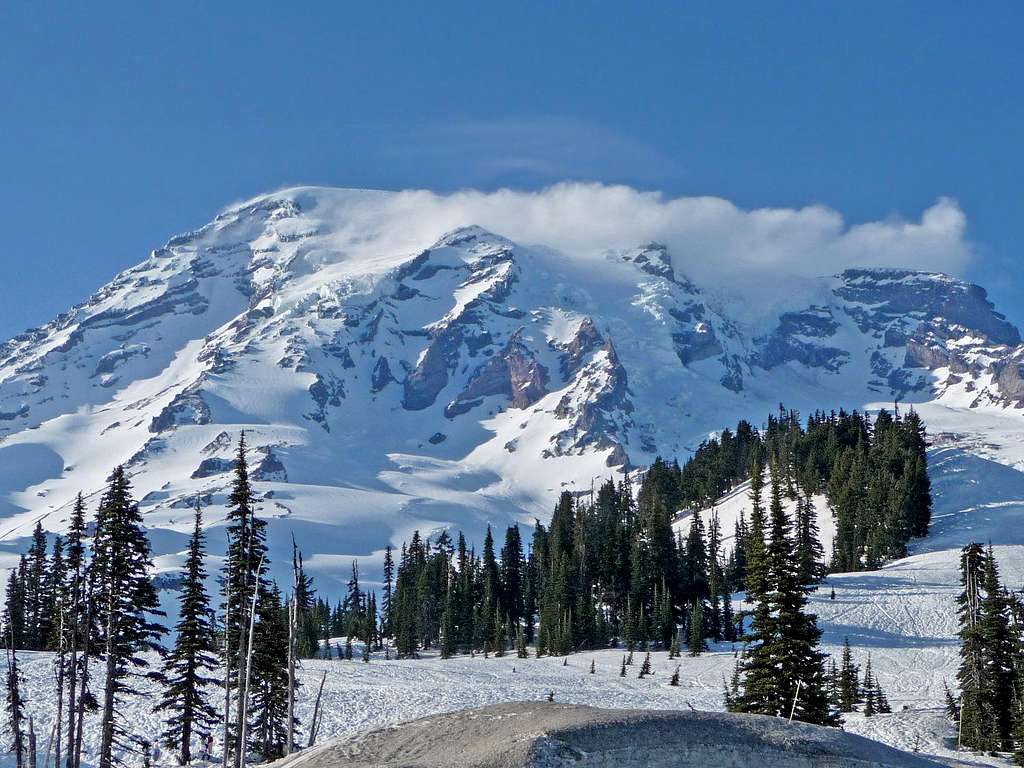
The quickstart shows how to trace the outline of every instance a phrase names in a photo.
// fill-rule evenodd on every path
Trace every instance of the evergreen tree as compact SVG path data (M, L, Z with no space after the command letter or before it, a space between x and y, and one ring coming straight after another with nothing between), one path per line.
M861 698L864 704L863 713L865 717L873 717L878 711L878 705L877 690L872 670L871 658L869 653L865 668Z
M26 764L26 756L27 748L23 726L25 715L24 709L25 703L21 693L23 683L17 661L16 650L10 643L8 631L7 648L7 671L6 684L7 694L6 699L8 720L8 724L12 737L11 749L15 754L17 768L23 768Z
M838 710L845 713L852 712L861 700L861 687L859 677L859 667L853 662L851 649L848 638L844 638L844 642L838 686Z
M983 584L984 595L981 601L978 627L984 654L984 675L983 694L992 715L991 734L997 749L1007 751L1013 748L1013 723L1015 688L1018 684L1016 660L1019 656L1021 644L1019 634L1010 626L1010 601L1000 581L998 567L990 544L984 559Z
M254 625L252 667L250 671L249 713L251 742L249 747L264 761L283 757L288 731L287 717L288 665L288 630L278 585L260 582L257 604L257 621Z
M7 646L12 649L23 648L25 644L25 598L23 582L20 576L24 569L11 569L8 577L3 618L3 629Z
M985 695L986 691L984 642L981 627L981 601L984 570L985 553L980 544L972 543L965 547L961 554L961 581L962 591L958 598L958 612L960 623L960 665L957 676L960 689L960 738L963 745L974 749L987 750L994 747L993 728L994 714Z
M32 541L27 558L27 566L23 586L25 605L25 643L30 650L45 650L50 634L50 610L51 604L47 579L47 539L40 522L37 522L33 532Z
M115 747L132 748L129 726L124 722L120 703L125 695L136 695L140 693L131 683L131 678L139 676L159 680L160 672L149 670L148 660L139 652L146 650L162 652L159 642L166 629L148 617L163 615L149 573L152 566L149 543L143 530L141 514L131 494L131 488L123 467L118 466L113 473L97 514L92 568L96 587L93 599L101 628L106 671L101 718L101 738L98 768L113 768Z
M813 615L806 612L806 587L801 583L792 552L790 529L781 500L781 476L773 464L769 524L769 537L762 564L752 557L751 582L757 585L752 633L753 645L744 664L744 689L736 704L740 711L781 716L789 703L795 720L830 725L839 722L829 707L825 682L824 655L818 649L820 634Z
M72 509L67 537L67 554L65 566L68 580L66 591L69 599L66 613L68 654L67 677L67 694L68 724L65 768L77 768L79 717L84 705L78 689L79 677L85 678L84 672L87 664L83 650L86 644L85 635L90 628L86 618L92 616L86 605L86 576L85 547L86 535L85 506L82 494L78 493Z
M390 543L386 546L383 571L384 578L382 603L381 606L383 619L382 626L382 632L384 636L392 636L392 622L394 570L393 549Z
M650 656L650 652L647 652L638 674L638 678L642 679L651 674L652 672Z
M705 648L704 640L703 619L703 611L700 601L693 602L690 614L690 631L688 647L690 656L697 656L701 654Z
M243 721L246 716L246 676L250 615L255 595L262 585L261 575L265 565L265 523L255 517L255 498L249 478L245 435L242 431L237 449L231 492L228 498L227 526L228 548L222 583L224 595L227 671L228 697L234 692L234 729L229 732L233 768L242 768L244 750L239 748L239 739Z
M197 497L193 531L186 560L180 602L180 618L176 627L176 640L173 650L165 657L164 672L166 687L156 710L171 713L161 739L168 749L176 750L180 766L191 764L193 735L203 741L219 718L209 699L209 690L219 682L212 676L219 666L208 594L205 589L207 574L204 563L205 549L201 507Z

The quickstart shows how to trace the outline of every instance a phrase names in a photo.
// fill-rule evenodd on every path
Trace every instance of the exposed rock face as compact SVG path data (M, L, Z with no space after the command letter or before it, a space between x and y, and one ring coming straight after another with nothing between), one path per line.
M452 416L464 413L481 402L484 397L495 395L503 395L509 398L509 404L514 408L527 408L546 394L545 386L549 378L547 370L537 362L522 340L521 333L517 331L502 350L484 364L470 381L468 385L446 409L446 415Z
M192 424L199 425L208 424L210 420L210 412L199 391L193 389L179 394L156 416L152 420L149 427L150 432L159 433L180 424Z
M1024 355L1018 354L1012 359L994 363L992 369L996 383L1001 393L1020 407L1024 404L1024 363L1021 359Z
M577 330L568 344L564 345L560 361L560 367L563 378L567 379L576 374L581 366L588 357L603 344L604 340L590 317L584 317Z
M766 340L757 361L762 367L769 369L787 362L795 361L812 368L821 368L836 373L849 358L849 353L828 343L838 328L831 308L813 306L801 312L790 312L782 315L777 328Z
M234 459L230 459L215 457L211 457L203 460L191 476L194 479L204 478L232 471L235 465Z
M904 270L850 269L841 274L843 285L836 289L836 294L847 301L872 308L863 312L862 317L896 318L913 314L923 319L941 317L952 323L975 330L997 344L1018 345L1022 342L1019 331L994 309L984 289L979 286L958 281L944 275L912 272Z
M601 450L612 449L606 461L609 467L628 464L628 454L622 445L632 421L628 418L635 408L630 400L626 373L611 342L607 342L577 380L578 384L570 388L559 401L554 413L558 418L570 421L570 426L553 437L549 455L565 455L591 449Z
M391 372L387 357L380 357L374 367L371 382L371 387L373 392L378 392L382 390L391 382L395 380Z
M526 702L497 705L433 716L339 740L296 758L287 758L274 765L282 767L299 760L309 768L395 768L549 768L681 768L686 765L707 768L820 768L937 768L940 764L834 728L827 728L762 716L689 711L604 710L590 707L541 702Z
M723 349L711 325L704 322L699 322L691 329L683 330L673 334L676 352L681 362L686 365L713 357L722 353Z

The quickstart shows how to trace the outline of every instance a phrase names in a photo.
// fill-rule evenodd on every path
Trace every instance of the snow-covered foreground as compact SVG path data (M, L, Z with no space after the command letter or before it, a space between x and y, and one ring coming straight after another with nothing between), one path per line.
M298 715L305 724L310 720L316 689L325 670L324 715L320 741L430 714L507 701L545 699L551 691L556 701L619 708L722 710L723 678L730 674L735 660L730 646L720 646L700 657L670 661L664 651L651 653L654 675L643 680L636 678L642 658L638 653L625 678L619 676L623 652L612 650L570 656L564 666L561 658L467 657L443 660L430 653L416 661L304 661ZM931 657L926 654L877 654L880 679L892 692L893 714L866 719L857 715L848 718L846 729L903 749L947 757L953 755L955 734L943 715L939 703L921 697L937 682L941 692L941 671L952 664L952 651ZM30 712L34 717L38 734L49 734L52 724L52 654L25 653L23 663ZM162 728L163 717L152 712L153 695L132 698L123 714L141 738L153 738ZM96 717L86 730L86 764L92 765L99 737ZM678 663L680 667L680 687L669 686L669 678ZM137 757L125 756L127 763L142 762ZM40 750L45 749L46 737L40 736ZM589 674L591 660L595 661L595 674ZM896 684L902 677L908 686ZM903 666L912 659L914 668ZM901 711L905 703L912 709Z

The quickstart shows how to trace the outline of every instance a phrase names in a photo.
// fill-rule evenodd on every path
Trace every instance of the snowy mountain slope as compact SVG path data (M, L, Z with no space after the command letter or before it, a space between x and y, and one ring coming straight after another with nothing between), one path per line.
M947 434L946 441L1011 464L1023 460L1017 438L1023 394L1020 335L989 304L982 289L939 274L855 269L814 283L806 309L783 313L767 334L730 319L719 302L683 276L665 247L648 243L577 259L540 244L516 243L467 223L447 233L397 225L382 213L391 193L298 187L229 207L208 225L177 237L65 314L0 346L0 537L10 558L37 519L51 532L64 529L69 503L80 489L94 503L112 464L127 464L163 569L176 567L195 495L211 506L208 522L221 520L234 445L244 428L279 568L293 532L312 570L330 593L356 556L372 573L387 542L398 544L414 530L456 526L478 541L487 522L498 526L546 515L560 490L587 491L594 482L662 455L684 456L712 431L745 416L757 423L782 400L798 409L912 401Z

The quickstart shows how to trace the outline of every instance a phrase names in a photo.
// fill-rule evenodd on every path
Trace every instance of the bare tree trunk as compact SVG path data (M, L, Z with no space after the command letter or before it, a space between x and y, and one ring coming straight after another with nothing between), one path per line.
M297 606L296 597L294 593L289 608L288 669L287 712L287 737L284 752L286 756L291 754L294 737L294 705L295 683L295 627L297 615Z
M54 738L58 721L56 720L51 724L51 728L47 743L47 746L44 758L43 767L48 768L51 751L53 746Z
M54 743L55 751L54 768L60 768L61 760L63 713L63 698L65 670L64 633L64 612L63 600L61 600L59 608L60 614L59 645L58 653L57 696L57 711L50 742ZM49 767L49 757L50 747L48 744L46 758L44 766Z
M28 768L37 768L37 742L33 724L33 720L30 715L28 718Z
M84 719L86 695L88 691L89 672L90 635L92 616L92 602L90 598L87 603L83 636L82 672L79 695L77 705L77 710L73 768L80 768L84 731Z
M323 674L316 699L312 720L310 728L310 733L307 747L311 747L314 745L317 733L319 727L321 699L326 677L326 669Z
M224 662L225 666L224 681L225 698L224 707L223 752L222 768L228 768L230 757L230 720L231 700L230 671L231 663L229 645L229 622L231 603L230 581L229 579L225 610L224 625Z
M105 650L106 658L106 676L104 688L104 699L101 723L101 742L99 760L98 764L99 768L113 768L114 710L114 702L117 679L117 662L114 652L115 637L113 591L111 591L107 608L106 646Z
M80 572L76 570L72 584L72 616L70 640L70 665L68 669L68 724L66 761L65 768L74 768L74 760L76 725L76 711L75 702L77 682L77 655L79 624L80 594Z
M254 586L248 628L248 645L245 658L245 671L244 686L240 696L241 711L239 751L242 766L245 766L247 741L248 719L248 708L249 688L253 648L255 613L259 592L259 575L261 571L264 557L261 557L256 572L256 582Z
M247 578L247 571L251 558L251 545L249 533L249 523L247 516L243 518L239 538L240 585L241 589L238 598L238 647L236 651L237 661L235 673L237 685L236 720L239 731L243 730L246 716L247 694L245 686L248 678L246 663L246 624L244 614L246 591L248 587ZM239 741L234 758L234 768L242 768L245 761L245 744ZM259 574L257 570L256 584L252 587L258 589Z

